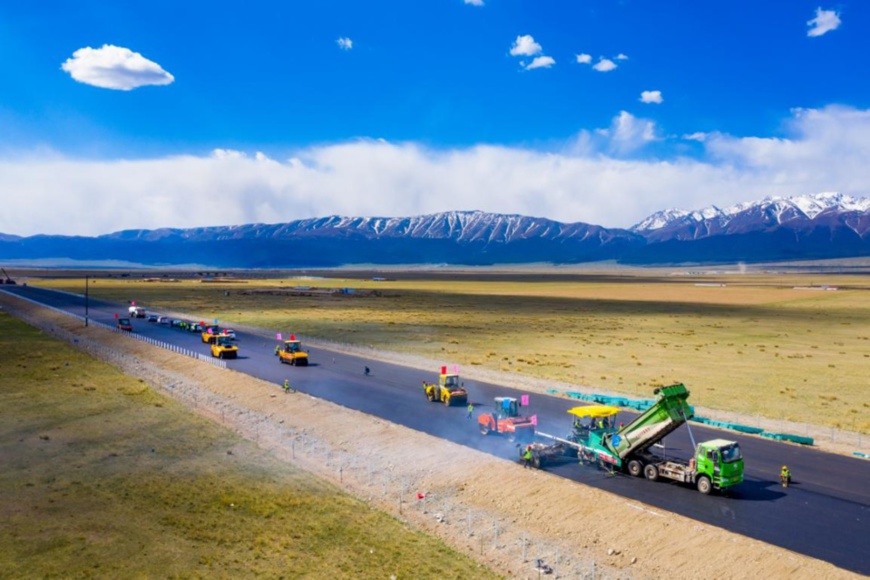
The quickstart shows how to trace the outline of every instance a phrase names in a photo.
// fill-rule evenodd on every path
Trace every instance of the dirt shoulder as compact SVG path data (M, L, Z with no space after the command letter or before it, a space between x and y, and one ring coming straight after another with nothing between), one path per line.
M99 328L83 328L74 319L0 295L0 303L27 320L76 344L175 397L198 413L211 418L272 451L276 457L328 479L377 508L392 513L414 527L435 534L506 576L527 579L538 576L531 563L538 557L554 567L558 577L633 578L744 578L763 570L766 576L797 578L858 578L829 564L538 471L524 470L518 465L302 394L283 394L275 385L178 355Z

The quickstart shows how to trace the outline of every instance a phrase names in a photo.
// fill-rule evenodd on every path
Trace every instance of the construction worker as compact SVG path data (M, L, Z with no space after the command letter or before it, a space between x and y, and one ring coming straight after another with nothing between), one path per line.
M472 402L469 402L467 408L467 419L472 419L473 412L474 406Z
M277 356L278 356L280 349L280 345L276 345L274 351L274 355Z
M285 379L283 385L283 391L286 393L284 394L289 393L290 389L289 379Z
M367 366L365 366L364 370L364 374L365 376L369 376L370 374L370 368Z
M786 465L783 465L781 471L780 475L781 483L782 487L788 487L791 480L791 475L790 471Z
M523 453L522 457L524 468L530 468L531 466L532 453L530 444L528 445Z

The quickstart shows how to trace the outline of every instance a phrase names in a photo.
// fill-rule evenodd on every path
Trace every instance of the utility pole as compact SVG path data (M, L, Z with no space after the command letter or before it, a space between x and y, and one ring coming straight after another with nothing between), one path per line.
M85 284L85 326L88 327L89 305L89 277L87 274L85 277L86 286Z

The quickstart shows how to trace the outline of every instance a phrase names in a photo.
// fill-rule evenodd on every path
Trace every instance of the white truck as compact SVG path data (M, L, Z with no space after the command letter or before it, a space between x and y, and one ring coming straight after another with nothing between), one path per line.
M146 310L144 307L140 306L134 304L129 307L128 311L130 316L134 318L146 318Z

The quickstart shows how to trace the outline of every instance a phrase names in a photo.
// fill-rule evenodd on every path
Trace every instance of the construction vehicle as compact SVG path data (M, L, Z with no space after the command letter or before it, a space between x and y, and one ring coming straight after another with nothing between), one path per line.
M220 359L233 358L237 358L238 354L238 347L232 340L225 336L218 336L211 344L210 348L212 357L215 357Z
M16 281L11 278L6 271L5 268L0 267L0 271L2 271L3 277L2 283L8 285L17 285Z
M709 494L713 489L722 490L730 488L743 481L744 462L738 442L720 439L703 442L696 445L689 429L694 448L693 457L687 461L663 458L649 451L653 446L660 443L664 437L688 421L694 414L694 410L687 402L690 393L682 383L655 389L656 398L653 405L626 426L589 429L585 440L570 441L539 433L539 435L552 439L556 444L572 446L578 450L578 456L596 460L601 465L623 470L635 477L643 476L652 481L662 478L693 485L703 494ZM537 452L543 457L548 452L542 449ZM536 451L533 447L533 465Z
M617 407L602 405L575 406L567 412L574 416L571 430L563 439L539 433L537 434L555 441L550 444L534 442L518 448L521 460L527 446L532 452L531 465L536 468L578 460L582 462L596 461L598 457L583 447L588 441L590 432L599 429L614 428L614 418L621 410Z
M493 433L505 435L509 441L531 442L535 435L535 422L531 417L519 415L520 402L516 398L508 397L495 397L495 410L490 413L483 413L478 416L478 426L481 434L486 435Z
M214 325L212 326L203 326L201 334L202 342L211 344L215 342L219 337L224 336L223 331L219 326ZM181 326L185 322L179 320L177 325L172 323L170 324L173 326Z
M428 383L423 380L423 387L425 395L430 402L441 402L446 406L467 404L467 392L460 380L458 372L449 373L446 366L442 366L439 378L438 383Z
M135 302L128 308L129 315L134 318L146 318L146 310L144 307L136 305Z
M302 349L302 345L300 340L296 339L295 335L291 335L290 339L283 342L283 346L278 351L279 362L289 364L295 366L308 366L309 362L309 354Z

